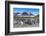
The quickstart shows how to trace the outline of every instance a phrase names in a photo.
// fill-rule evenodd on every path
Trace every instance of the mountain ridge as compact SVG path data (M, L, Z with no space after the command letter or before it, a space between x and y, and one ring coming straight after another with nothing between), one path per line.
M27 15L32 16L34 15L30 12L31 13L24 12L22 13L12 13L16 16L19 15L17 16L22 15L20 16L25 15L29 16Z

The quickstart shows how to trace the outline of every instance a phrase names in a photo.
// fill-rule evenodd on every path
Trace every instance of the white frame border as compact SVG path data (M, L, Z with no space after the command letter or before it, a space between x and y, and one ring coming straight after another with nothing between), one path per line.
M42 30L42 6L38 6L32 5L34 6L30 5L24 5L14 4L10 4L10 32L14 32L25 31L37 31ZM39 27L34 27L22 28L13 28L13 8L39 8L40 9L39 13L40 11L39 15L40 13L40 22Z

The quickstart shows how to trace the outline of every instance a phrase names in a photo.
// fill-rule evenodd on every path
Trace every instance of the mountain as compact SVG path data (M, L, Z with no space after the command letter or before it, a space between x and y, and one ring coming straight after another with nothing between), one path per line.
M27 12L23 12L22 15L28 15L28 13Z
M29 16L30 15L32 15L32 16L34 15L30 12Z
M14 13L13 12L14 16L16 16L21 13Z
M27 12L23 12L22 15L25 15L32 16L34 15L30 12L31 13Z
M24 16L22 15L28 16L32 16L34 15L30 12L31 13L25 12L21 13L14 13L15 16Z

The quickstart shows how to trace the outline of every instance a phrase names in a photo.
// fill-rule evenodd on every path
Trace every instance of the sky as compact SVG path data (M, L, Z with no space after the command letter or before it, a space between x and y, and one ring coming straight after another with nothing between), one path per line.
M13 13L17 13L17 12L21 13L25 12L30 13L30 12L34 15L40 14L39 13L39 8L13 8Z

